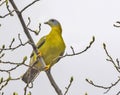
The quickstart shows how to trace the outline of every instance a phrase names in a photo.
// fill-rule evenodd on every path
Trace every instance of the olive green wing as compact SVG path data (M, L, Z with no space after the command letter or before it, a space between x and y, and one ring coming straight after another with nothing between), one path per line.
M26 73L22 76L22 79L25 83L29 84L30 82L33 82L35 78L36 78L40 71L37 70L36 68L30 68L26 71ZM38 42L37 45L36 45L38 49L45 43L46 40L46 36L42 37ZM33 60L30 62L30 65L32 65L32 66L35 65L37 63L37 60L36 59L34 59L34 55L35 54L34 51L32 53L30 57L31 57L31 60ZM36 61L35 60L36 60Z
M38 49L44 44L46 40L46 36L43 36L38 42L36 46L37 46L37 50ZM33 57L34 55L34 51L32 52L30 57Z

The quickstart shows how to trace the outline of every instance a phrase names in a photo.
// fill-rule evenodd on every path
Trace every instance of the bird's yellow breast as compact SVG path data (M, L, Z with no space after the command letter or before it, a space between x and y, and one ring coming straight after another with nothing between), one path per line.
M60 30L56 28L53 28L51 31L46 37L45 43L37 50L42 54L42 56L46 64L47 65L51 65L51 66L55 64L58 60L59 56L61 56L64 52L65 48L65 44L62 37ZM31 63L34 63L36 60L36 56L34 53L34 55L31 59ZM36 65L37 68L40 68L41 66L42 65L38 62Z

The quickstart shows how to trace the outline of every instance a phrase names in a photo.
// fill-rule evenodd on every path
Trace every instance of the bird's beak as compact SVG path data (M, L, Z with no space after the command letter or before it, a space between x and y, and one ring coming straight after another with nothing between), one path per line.
M44 22L44 24L49 24L49 22Z

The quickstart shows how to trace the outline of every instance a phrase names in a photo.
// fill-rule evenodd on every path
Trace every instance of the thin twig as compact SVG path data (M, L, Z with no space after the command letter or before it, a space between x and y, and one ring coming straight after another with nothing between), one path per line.
M13 38L9 46L9 48L11 48L15 40L15 38Z
M67 94L69 89L71 86L73 81L73 77L71 77L69 85L66 87L65 86L66 90L64 94L65 95Z
M37 48L28 30L24 20L21 13L17 7L14 1L13 0L9 0L9 1L15 10L16 13L20 21L25 33L29 40L33 49L37 56L38 52ZM47 65L46 64L41 62L42 57L40 57L38 58L43 68Z
M92 85L96 87L105 89L107 90L103 93L105 94L111 90L109 89L111 89L115 86L120 82L120 77L117 78L119 79L115 82L110 84L112 85L108 86L103 86L95 84L92 80L90 80L86 79L87 82ZM118 68L120 68L119 61L120 60L116 59L116 62L115 62L108 52L106 46L105 42L104 44L103 42L103 47L108 58L107 60L106 58L106 60L111 62L114 66L116 70L120 73L120 69ZM118 91L118 94L117 95L120 93Z
M0 55L0 58L4 57L5 53L4 53Z
M31 21L30 17L28 17L28 22L27 26L28 30L36 34L37 36L40 32L41 30L41 23L39 23L38 30L34 30L28 27L30 25Z
M8 15L13 16L12 12L9 7L8 2L8 0L4 0L6 1L6 7L7 9L10 14Z
M118 62L119 62L118 59L116 60L117 62L116 64L115 62L108 52L106 46L105 42L104 44L103 42L103 47L107 56L109 59L106 59L106 60L111 62L114 66L116 70L120 73L119 66L117 66Z
M4 18L12 14L15 10L13 10L3 16L0 16L0 18Z
M27 92L28 84L27 84L24 89L24 95L27 95Z
M85 49L81 51L76 53L73 48L72 46L71 50L72 48L72 54L70 54L66 53L65 55L58 57L61 58L69 56L79 55L85 52L91 47L95 40L95 39L94 35L91 42L90 42L88 46L87 45Z
M8 81L18 80L22 79L20 77L18 78L12 78L10 72L9 71L5 73L8 73L8 78L5 80L3 80L3 77L0 83L0 90L1 90L10 82Z
M0 3L0 7L1 6L6 3L6 0L4 0L4 1Z
M120 95L120 90L119 92L115 95Z
M38 1L41 1L39 0L35 0L29 4L20 11L21 13L31 6L32 5Z
M28 17L28 24L26 26L28 27L30 25L31 21L30 17Z
M120 78L118 78L118 79L115 83L111 83L111 85L109 86L103 86L95 84L92 80L90 80L86 79L87 82L95 87L105 89L107 90L103 93L105 94L110 91L110 89L117 85L120 81Z
M16 5L13 0L9 0L11 4L16 11L16 13L20 21L26 35L30 41L31 44L33 49L37 56L38 52L37 48L28 30L23 18L21 13L18 9ZM58 95L63 95L61 91L55 82L50 72L47 71L46 73L51 83L55 90ZM44 59L43 58L39 56L38 59L41 64L43 68L46 67L46 64L40 60Z
M21 37L20 39L20 34L18 34L18 37L20 44L14 47L12 47L13 43L15 42L15 38L13 38L8 48L5 48L5 45L2 46L2 48L0 48L0 52L4 51L5 50L15 50L20 47L23 46L24 46L30 42L28 41L24 43L23 44Z

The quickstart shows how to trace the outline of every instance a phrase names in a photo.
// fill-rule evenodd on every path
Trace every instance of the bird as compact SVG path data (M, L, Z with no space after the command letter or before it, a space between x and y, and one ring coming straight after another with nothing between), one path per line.
M62 27L60 23L55 19L52 19L48 20L48 21L43 24L45 24L49 25L51 28L50 32L46 35L42 37L41 38L36 45L36 46L38 50L38 52L43 59L46 65L46 68L44 69L45 71L50 70L52 66L58 62L61 58L60 55L61 57L64 53L66 46L64 40L62 36ZM42 70L41 69L42 65L41 64L38 60L37 57L37 55L33 50L30 57L29 67L30 66L27 71L23 74L22 79L24 82L28 84L33 82Z

